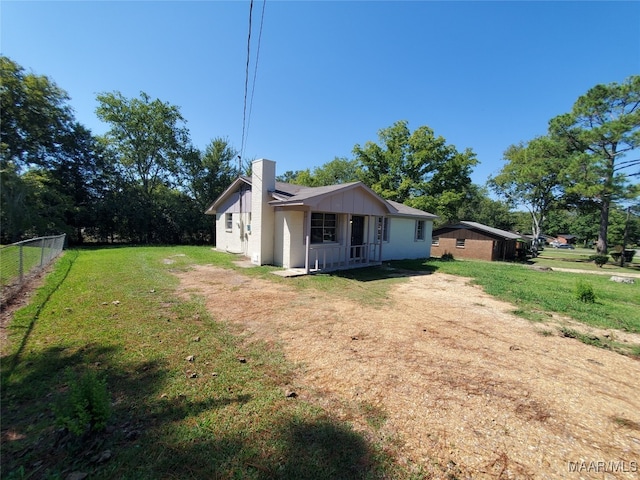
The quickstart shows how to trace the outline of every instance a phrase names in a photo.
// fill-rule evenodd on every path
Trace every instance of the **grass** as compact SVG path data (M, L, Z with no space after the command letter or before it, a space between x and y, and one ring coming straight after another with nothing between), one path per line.
M568 268L584 270L603 271L613 274L622 274L630 272L636 273L640 273L640 259L638 255L634 256L633 262L622 267L617 264L609 257L609 261L600 268L594 262L590 260L590 256L595 255L595 250L583 248L569 249L557 249L550 247L546 247L534 261L535 265L562 268Z
M17 282L20 278L20 271L25 277L34 268L39 267L42 259L43 251L41 246L34 247L21 245L9 245L0 248L0 286L10 285Z
M10 348L2 352L2 478L64 478L73 470L88 473L91 478L153 479L158 478L408 478L408 468L395 465L389 454L319 408L298 399L286 398L285 388L294 373L278 350L261 345L242 345L208 314L201 299L187 301L176 296L177 279L170 272L206 262L230 268L233 257L200 247L128 247L66 252L29 307L17 312L10 328ZM91 370L105 377L112 400L112 414L105 432L78 439L56 427L53 406L67 388L65 370L70 369L79 374ZM252 275L267 275L269 268L250 269ZM108 450L111 458L103 462L96 460Z
M608 275L588 275L588 281L593 287L596 298L594 303L586 303L576 299L575 290L578 281L585 278L586 274L557 271L537 271L520 264L497 262L467 261L442 262L433 259L425 262L409 261L393 263L398 267L416 270L423 269L470 277L488 293L498 298L514 303L516 307L516 314L535 321L543 321L549 318L549 312L560 314L594 327L619 329L627 332L640 333L640 280L633 284L623 284L610 281Z
M276 347L241 343L208 313L201 298L185 299L176 295L177 279L171 272L188 270L194 264L210 264L235 270L234 257L203 247L120 247L66 252L28 306L17 312L9 328L9 347L3 349L0 370L2 380L1 405L3 438L0 477L5 478L64 478L72 471L87 472L91 478L231 478L254 479L279 478L318 479L415 478L417 465L401 466L393 462L393 445L372 442L318 407L284 394L295 373ZM639 286L610 282L607 276L589 275L597 300L591 305L575 299L575 284L584 274L536 271L519 264L432 260L397 262L381 267L286 279L271 275L273 267L242 269L243 274L285 283L300 289L357 300L370 305L387 302L389 289L404 274L439 271L469 277L491 294L515 304L519 314L533 320L546 320L553 311L591 325L640 333ZM77 439L55 426L54 405L67 390L68 369L79 375L91 370L106 378L113 412L105 432ZM364 403L360 412L374 432L386 422L385 411ZM581 339L580 332L567 330L565 336ZM108 450L112 457L106 462L96 460ZM599 347L618 349L600 340Z

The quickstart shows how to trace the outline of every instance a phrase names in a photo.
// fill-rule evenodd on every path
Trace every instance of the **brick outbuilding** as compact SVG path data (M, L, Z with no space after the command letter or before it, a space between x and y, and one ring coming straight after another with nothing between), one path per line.
M528 245L529 240L518 234L494 228L476 222L463 221L443 226L433 230L431 254L437 258L448 252L456 258L464 258L486 260L490 261L497 260L510 260L519 257Z

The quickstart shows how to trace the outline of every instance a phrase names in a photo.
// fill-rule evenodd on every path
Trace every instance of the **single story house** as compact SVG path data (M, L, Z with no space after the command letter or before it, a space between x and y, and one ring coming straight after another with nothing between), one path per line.
M270 264L290 269L304 269L305 273L381 264L384 260L415 258L428 258L431 254L431 234L435 215L391 201L385 200L361 182L356 182L320 187L308 187L280 182L276 182L275 161L260 159L253 162L251 177L240 176L209 206L205 213L216 216L216 249L245 255L256 265Z
M478 259L491 261L498 260L511 260L519 257L531 241L518 234L491 227L476 222L462 221L457 223L443 226L434 230L432 234L432 255L440 257L446 253L450 253L456 258Z
M577 241L577 237L573 235L567 234L558 234L556 237L555 241L560 244L575 245Z

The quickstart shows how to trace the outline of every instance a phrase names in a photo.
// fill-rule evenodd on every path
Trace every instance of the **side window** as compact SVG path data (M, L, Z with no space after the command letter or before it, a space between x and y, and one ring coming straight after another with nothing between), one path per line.
M435 246L439 246L439 237L433 237L432 240L432 245Z
M465 239L456 239L456 247L459 248L465 248Z
M389 225L390 219L386 217L378 217L377 222L377 240L379 241L381 240L385 242L389 242Z
M226 213L225 216L225 227L227 231L231 231L233 227L233 218L232 213Z
M425 239L425 221L423 220L416 220L415 235L415 240L418 241L424 241Z

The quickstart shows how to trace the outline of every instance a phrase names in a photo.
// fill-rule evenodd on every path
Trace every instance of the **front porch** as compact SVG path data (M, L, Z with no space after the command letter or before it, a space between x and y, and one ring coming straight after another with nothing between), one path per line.
M307 249L308 255L305 262L305 273L323 272L380 265L382 256L381 243L368 243L370 244L346 245L309 244Z

